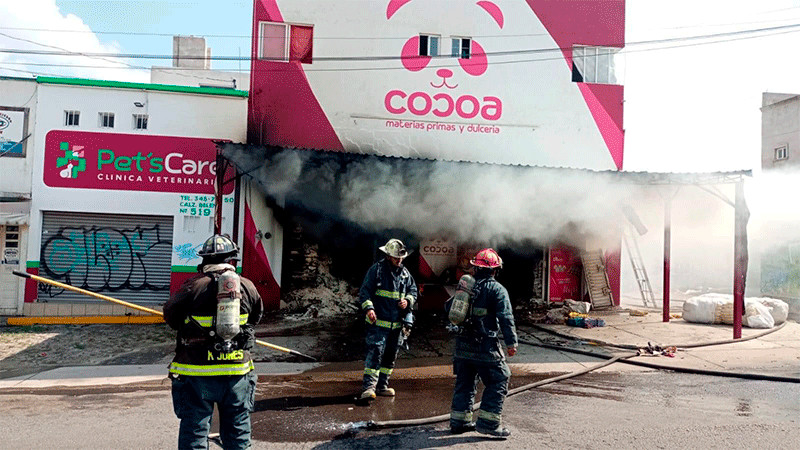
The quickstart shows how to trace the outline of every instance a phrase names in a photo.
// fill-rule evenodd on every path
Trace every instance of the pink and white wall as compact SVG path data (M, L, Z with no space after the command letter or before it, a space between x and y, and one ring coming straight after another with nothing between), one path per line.
M598 169L621 169L623 162L622 85L578 83L572 81L572 47L576 45L621 47L624 42L624 0L435 1L405 0L335 2L322 9L315 0L255 0L253 30L253 56L248 132L250 141L277 145L453 160ZM288 23L313 27L312 64L259 59L259 49L268 41L260 40L260 22ZM441 55L449 55L453 38L471 38L471 59L419 57L419 35L438 35Z
M317 0L254 0L251 84L248 112L248 142L260 144L432 159L622 171L624 154L623 85L573 82L573 47L578 46L620 48L624 46L625 0L514 0L472 1L374 0L327 2L323 8ZM263 49L276 43L262 33L262 23L287 23L286 54L301 52L303 61L264 59ZM420 36L437 36L440 57L420 56ZM611 254L609 272L615 298L619 298L619 257ZM450 56L452 46L466 38L471 42L471 56L467 59ZM291 39L297 26L303 39ZM309 44L307 31L313 29Z

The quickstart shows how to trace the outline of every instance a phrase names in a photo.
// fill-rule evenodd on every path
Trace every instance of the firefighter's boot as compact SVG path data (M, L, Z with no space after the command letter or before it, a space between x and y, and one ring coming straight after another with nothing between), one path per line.
M507 428L499 424L497 424L495 428L483 426L479 422L476 426L475 430L479 433L495 437L504 439L509 437L511 433Z
M378 379L376 394L379 396L390 397L395 397L395 389L388 387L389 381L389 376L386 372L381 372Z
M360 396L360 400L364 401L368 401L372 400L376 398L376 393L374 389L370 388L363 391Z
M395 395L395 391L393 388L385 387L387 388L380 389L376 391L377 396L390 397L394 397Z

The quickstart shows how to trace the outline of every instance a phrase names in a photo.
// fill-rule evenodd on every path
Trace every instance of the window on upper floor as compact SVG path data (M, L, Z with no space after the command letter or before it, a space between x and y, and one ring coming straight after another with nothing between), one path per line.
M133 114L133 128L139 130L143 130L147 129L148 123L148 114Z
M284 23L260 22L259 26L258 53L258 59L281 61L296 61L307 64L312 64L313 36L313 26L288 24Z
M7 225L5 228L5 248L19 248L19 243L20 237L19 226L15 225Z
M774 149L774 159L775 161L784 160L788 159L788 144L786 144L781 146Z
M64 119L65 117L64 124L66 126L79 126L80 113L79 111L69 110L64 110Z
M114 113L106 112L100 112L98 115L98 126L101 128L114 128L114 120L115 116Z
M573 65L572 70L572 82L580 82L602 84L618 84L616 57L620 50L619 48L609 47L575 46L572 52Z
M471 55L471 38L465 37L452 37L451 40L452 43L451 48L451 56L460 58L461 59L469 59Z
M419 38L420 42L419 55L422 56L439 56L439 50L440 36L434 35L424 34L420 34Z

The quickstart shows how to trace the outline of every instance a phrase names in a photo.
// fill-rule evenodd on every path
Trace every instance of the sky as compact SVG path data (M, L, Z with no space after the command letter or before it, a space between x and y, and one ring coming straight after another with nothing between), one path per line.
M625 170L674 171L708 171L758 169L760 146L760 109L762 92L800 93L800 58L792 56L800 45L800 0L769 0L757 2L745 0L627 0L626 5L626 49L621 57L625 95ZM43 50L67 50L79 52L170 56L172 48L172 34L205 36L214 56L249 56L252 9L251 0L214 1L202 0L99 1L95 0L0 0L0 48ZM171 59L43 56L0 53L0 75L29 76L31 71L44 75L59 75L130 81L149 81L149 66L170 66ZM638 44L645 41L792 25L799 24L796 28L687 41L658 46ZM247 61L213 61L213 69L248 71Z

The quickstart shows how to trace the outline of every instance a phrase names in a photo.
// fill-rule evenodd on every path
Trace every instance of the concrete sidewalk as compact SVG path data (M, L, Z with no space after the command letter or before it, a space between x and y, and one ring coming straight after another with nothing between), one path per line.
M731 325L711 325L690 323L678 318L663 323L661 311L638 309L647 312L645 316L633 315L628 309L616 309L609 311L592 311L590 317L604 319L606 326L587 329L562 325L540 325L536 329L519 326L520 335L525 341L569 346L606 354L630 354L636 350L592 345L592 341L622 346L646 347L650 342L654 345L679 347L673 357L659 356L639 356L635 359L670 367L765 374L800 378L800 324L790 321L781 327L770 330L743 328L741 340L732 343L733 333ZM166 379L167 369L165 364L149 365L90 366L64 367L24 376L0 380L0 389L112 385L148 382ZM601 363L602 359L556 350L521 344L518 354L508 360L514 373L568 373ZM357 379L363 369L362 363L357 361L349 363L305 363L273 362L255 363L258 375L296 375L315 369L309 376L326 378ZM451 376L450 360L447 356L433 360L404 359L399 361L394 373L395 378ZM636 371L651 370L624 364L612 364L601 371ZM712 343L719 345L694 346Z
M664 322L661 310L648 310L639 308L634 310L618 309L607 311L592 311L588 316L603 319L607 326L588 329L563 325L544 325L553 335L568 337L572 339L631 347L646 347L649 343L663 347L676 346L677 350L673 357L659 356L640 356L635 359L671 367L756 373L800 377L800 324L790 320L771 329L754 329L743 327L740 339L733 341L733 329L731 325L713 325L687 322L680 318L671 318L669 322ZM619 354L636 352L632 349L601 347ZM643 316L634 315L630 311L648 313ZM620 364L603 370L616 370Z

